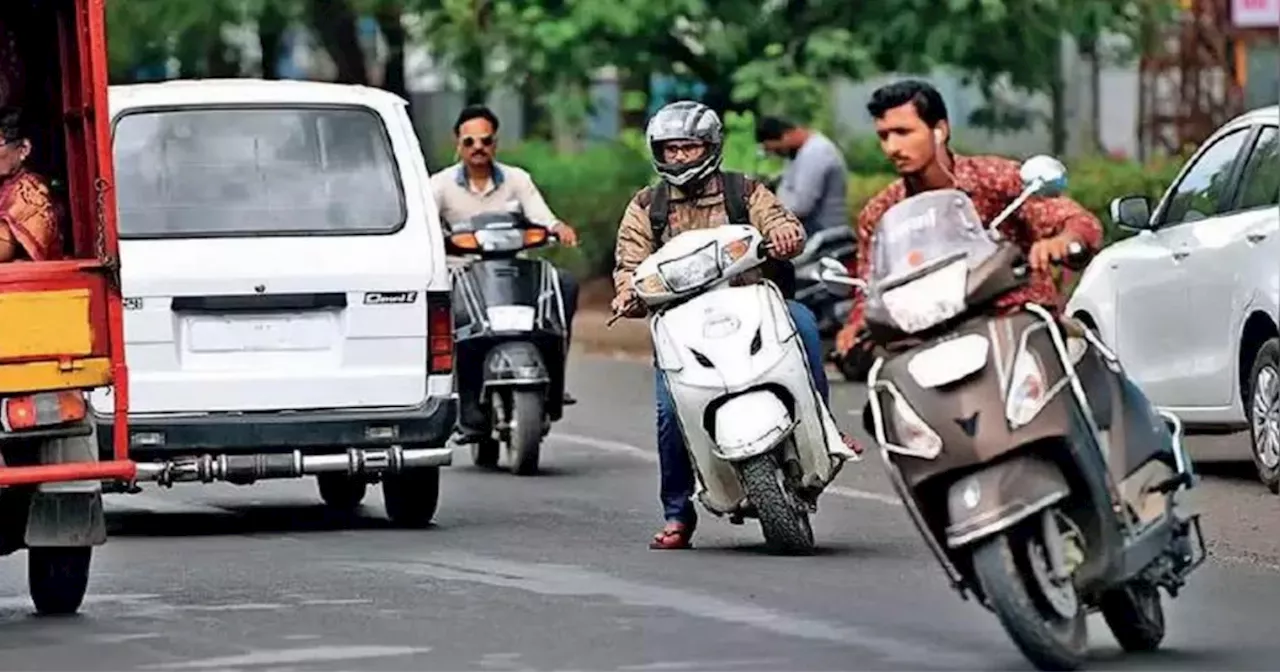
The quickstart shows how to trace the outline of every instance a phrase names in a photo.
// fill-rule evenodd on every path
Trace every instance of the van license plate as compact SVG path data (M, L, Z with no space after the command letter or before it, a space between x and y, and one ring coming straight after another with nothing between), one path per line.
M224 318L191 318L189 324L190 352L286 351L327 350L330 346L334 330L327 316L294 316L274 318L228 317Z

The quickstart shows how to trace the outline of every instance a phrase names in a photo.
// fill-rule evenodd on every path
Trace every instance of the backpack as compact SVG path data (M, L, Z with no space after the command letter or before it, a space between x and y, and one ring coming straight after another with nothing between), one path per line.
M728 222L732 224L744 224L750 221L748 202L749 188L754 188L756 183L740 173L724 171L722 177L724 205ZM668 227L669 221L671 197L670 184L662 181L652 189L648 210L653 244L656 249ZM791 262L769 257L760 266L764 276L776 284L786 300L795 298L796 282L795 270Z

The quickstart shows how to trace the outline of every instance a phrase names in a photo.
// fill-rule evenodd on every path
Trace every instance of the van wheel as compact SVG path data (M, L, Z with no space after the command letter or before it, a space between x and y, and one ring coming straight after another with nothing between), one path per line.
M544 404L542 391L532 390L519 390L512 393L512 407L510 411L509 461L511 470L514 474L523 476L536 474L538 470L544 417Z
M439 467L427 467L396 474L384 476L382 485L385 508L389 519L397 526L409 528L424 528L430 524L438 508L440 471Z
M37 613L41 615L72 615L78 611L86 594L93 548L89 547L40 547L28 549L28 581L31 598Z
M1251 429L1252 455L1260 479L1273 493L1280 494L1280 339L1272 338L1264 343L1254 358L1244 397Z
M367 482L342 473L324 473L317 475L316 479L320 495L325 504L333 509L344 513L353 511L359 507L367 492Z

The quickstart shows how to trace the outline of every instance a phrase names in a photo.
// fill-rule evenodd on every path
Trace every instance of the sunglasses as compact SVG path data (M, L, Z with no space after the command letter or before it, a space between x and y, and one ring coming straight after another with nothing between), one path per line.
M486 147L491 147L495 141L494 135L479 136L481 137L468 136L462 137L462 142L463 146L469 148L473 147L478 143Z

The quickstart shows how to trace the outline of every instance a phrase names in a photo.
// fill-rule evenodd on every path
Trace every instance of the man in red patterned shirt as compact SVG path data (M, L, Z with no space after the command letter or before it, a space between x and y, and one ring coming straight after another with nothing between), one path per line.
M885 188L863 207L856 225L858 249L853 271L858 278L869 279L872 236L885 211L907 197L926 190L958 188L969 195L983 221L991 221L1019 195L1023 188L1019 172L1020 164L1010 159L991 156L958 156L949 150L950 130L945 104L936 88L917 80L906 80L884 86L874 92L867 107L874 120L881 147L902 178ZM1095 216L1074 201L1062 196L1029 198L999 229L1025 251L1032 270L1026 286L999 299L996 307L1008 307L1033 302L1055 309L1060 307L1059 291L1052 272L1052 262L1066 256L1070 243L1077 242L1095 252L1102 244L1102 226ZM859 293L847 324L836 337L836 348L842 357L855 347L869 347L857 342L864 323L864 300Z

